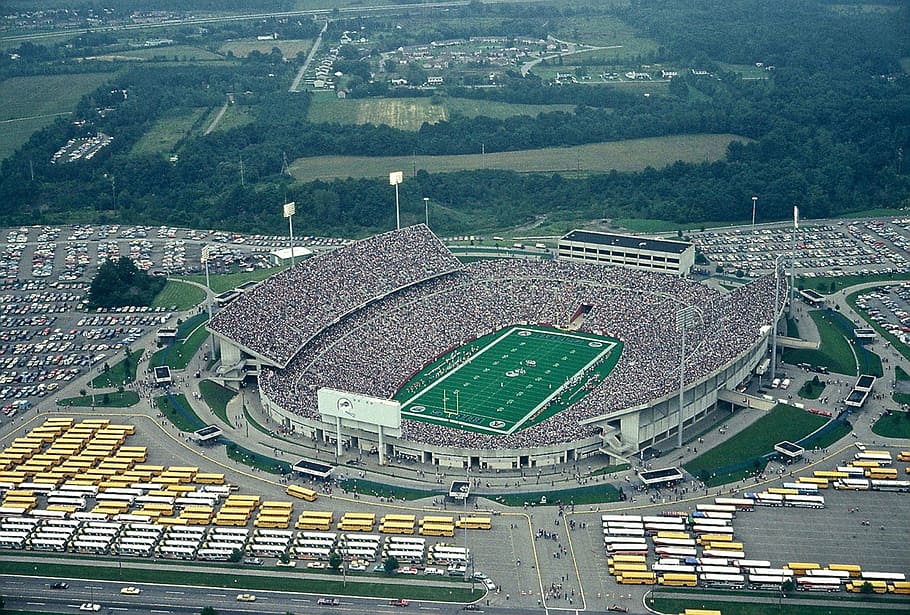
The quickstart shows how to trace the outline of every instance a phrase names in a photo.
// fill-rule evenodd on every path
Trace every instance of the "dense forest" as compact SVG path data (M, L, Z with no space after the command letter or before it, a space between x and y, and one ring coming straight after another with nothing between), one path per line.
M900 2L859 3L806 0L777 4L758 0L706 0L696 3L673 0L636 1L586 10L614 16L660 44L660 59L705 68L705 74L682 73L672 81L666 95L646 98L608 85L551 85L511 70L498 88L455 87L434 94L528 104L571 104L575 110L501 119L457 116L412 132L371 125L312 124L306 120L310 95L286 93L296 67L273 54L257 54L230 66L135 66L81 102L75 115L86 123L61 120L40 132L0 167L0 224L73 221L112 221L274 232L284 229L279 204L289 199L298 202L297 226L305 233L361 234L395 225L386 181L357 179L297 184L281 172L283 160L325 155L441 155L506 151L668 135L733 132L751 140L733 143L722 161L581 177L478 171L431 175L419 170L401 186L403 202L420 203L424 195L440 208L433 227L446 234L515 226L542 214L564 214L566 219L637 217L683 222L747 219L753 194L760 194L763 219L786 218L797 204L805 217L823 217L880 208L910 207L910 181L901 157L910 150L910 78L906 62L910 62L910 7ZM258 112L254 123L182 142L176 165L159 154L133 154L132 147L160 116L179 106L220 106L227 91ZM464 10L484 11L483 27L492 35L517 26L538 36L547 24L572 22L582 10L528 4L519 15L506 5L473 5ZM49 165L48 161L61 143L92 131L115 136L90 164ZM0 65L1 71L51 70L62 51L28 43L25 49L30 64ZM746 79L728 66L759 63L769 67L767 80ZM391 36L382 46L402 43L406 32ZM389 94L384 86L357 95ZM473 33L448 25L459 36ZM352 26L341 19L332 28Z

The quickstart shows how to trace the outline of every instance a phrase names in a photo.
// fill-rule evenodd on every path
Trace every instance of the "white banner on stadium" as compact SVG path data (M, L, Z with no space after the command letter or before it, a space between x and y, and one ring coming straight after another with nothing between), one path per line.
M392 436L400 435L401 417L401 402L372 397L324 387L317 390L318 410L325 421L335 423L330 419L340 418L345 426L373 432L377 431L376 426L382 426L384 434Z

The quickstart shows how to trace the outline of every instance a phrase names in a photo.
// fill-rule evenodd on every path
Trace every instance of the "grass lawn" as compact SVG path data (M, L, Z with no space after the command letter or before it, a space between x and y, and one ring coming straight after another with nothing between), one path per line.
M820 381L810 380L805 382L798 392L798 396L804 399L812 399L814 400L819 398L824 390L826 385Z
M151 366L160 366L165 364L173 370L184 370L192 358L209 337L209 332L204 328L207 321L207 314L200 313L181 324L178 330L178 337L172 344L155 352L151 361Z
M136 371L138 363L141 359L144 350L140 349L132 352L129 360L125 357L120 361L109 367L109 369L93 379L90 383L91 388L112 388L120 386L126 383L134 382L136 378Z
M94 396L89 395L62 399L58 402L60 406L83 407L104 407L121 408L133 406L139 402L139 395L134 391L126 391L122 392L99 393Z
M356 492L361 495L368 494L379 497L399 499L409 501L438 496L446 494L446 489L442 487L435 491L414 489L402 487L361 479L347 479L341 482L342 488L349 492ZM453 510L457 509L453 506Z
M846 436L851 432L851 427L844 422L838 422L836 426L818 438L812 441L811 445L814 447L823 448L829 447Z
M672 136L580 145L572 147L547 148L506 152L466 154L445 156L397 156L375 157L347 156L318 156L299 159L290 164L290 172L298 182L308 182L341 178L372 178L386 176L389 168L419 169L432 173L452 172L465 170L492 169L510 170L520 172L558 172L575 174L638 171L647 167L662 168L678 161L703 162L723 158L729 144L734 141L748 141L744 138L728 134L700 134L696 135Z
M163 117L158 118L153 125L135 144L131 150L134 155L154 153L168 153L173 152L175 147L181 139L190 135L196 123L208 112L208 108L194 108L180 107L166 112Z
M318 578L307 578L316 575L308 574L305 568L297 569L275 568L275 575L247 575L233 564L179 562L180 566L198 565L198 573L188 574L183 570L172 569L169 562L158 560L155 567L145 568L119 567L113 559L110 566L87 566L76 563L59 563L59 558L48 557L46 561L25 564L10 557L0 563L0 574L32 574L57 578L118 581L124 583L144 583L186 585L228 588L232 591L239 590L288 591L293 592L393 598L401 597L413 600L450 600L454 602L466 602L482 596L484 592L478 588L472 596L469 583L462 587L441 585L426 581L404 584L383 584L381 574L348 574L345 581L339 572L337 580L325 577L326 571L319 571ZM90 558L94 561L102 558Z
M743 594L743 600L714 600L702 598L664 597L664 590L660 590L661 595L656 596L649 605L660 613L674 614L684 612L686 608L695 609L712 609L720 611L725 615L872 615L898 612L888 608L858 604L849 606L794 604L785 598L779 607L776 595L768 603L750 599L754 594Z
M226 446L227 455L231 459L239 462L251 467L270 474L283 475L290 473L291 467L287 461L281 461L252 451L233 442L228 442Z
M907 274L902 274L895 273L891 274L855 275L848 275L836 277L797 278L797 289L812 289L824 294L829 294L857 284L881 281L884 282L905 281L909 279ZM871 212L865 212L864 215L873 216L877 214ZM868 290L862 291L862 293L871 292Z
M819 331L821 343L819 350L805 349L783 349L783 361L794 365L803 362L815 365L827 366L831 372L853 376L857 374L857 366L850 345L833 319L832 314L824 310L814 310L809 313Z
M772 452L774 444L784 440L796 442L823 425L828 419L785 404L778 404L764 416L742 431L715 447L703 453L684 466L691 474L697 474L703 470L708 472L754 458Z
M251 39L249 40L234 40L225 42L219 49L220 53L225 54L229 51L233 53L235 57L245 57L255 50L267 55L269 55L274 47L280 48L283 57L293 60L299 52L307 53L315 42L311 39L281 39L260 41Z
M210 380L204 380L199 383L200 393L208 406L212 409L213 413L229 425L233 424L228 419L226 411L226 407L228 403L237 393Z
M59 114L70 114L83 95L92 91L115 75L115 70L110 72L96 72L80 74L54 75L38 75L23 77L13 77L0 82L0 160L9 156L20 146L28 140L32 133L52 123Z
M570 489L557 490L551 489L534 492L510 493L498 495L492 499L506 506L519 507L527 503L532 505L541 503L544 496L548 505L560 502L565 504L572 503L576 505L582 505L620 501L620 492L614 487L607 483Z
M886 414L879 418L873 426L872 431L877 434L886 437L895 438L910 439L910 413L902 411L892 411L890 414Z
M155 405L178 429L184 432L193 432L207 425L193 410L184 394L173 395L175 403L172 403L166 394L155 398Z
M261 281L280 271L282 267L272 267L274 268L258 269L251 272L240 272L221 274L210 274L209 279L212 291L218 293L233 289L242 284L249 281ZM204 273L199 275L177 276L177 279L183 279L200 283L204 285L206 282Z
M160 291L151 304L152 308L162 307L168 309L172 308L177 311L183 311L199 305L205 301L205 290L194 285L176 280L168 280L164 288Z

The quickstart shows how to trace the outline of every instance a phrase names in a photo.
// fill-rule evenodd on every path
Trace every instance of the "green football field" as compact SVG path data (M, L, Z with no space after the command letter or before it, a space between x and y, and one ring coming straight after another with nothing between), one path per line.
M509 434L539 422L578 402L588 391L608 376L620 356L622 345L618 340L586 333L533 326L511 326L473 341L442 356L409 380L394 398L400 402L403 417L472 431L495 434Z

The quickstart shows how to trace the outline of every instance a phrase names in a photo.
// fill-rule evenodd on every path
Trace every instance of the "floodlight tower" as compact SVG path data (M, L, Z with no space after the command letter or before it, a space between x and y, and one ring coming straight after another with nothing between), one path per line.
M289 220L289 233L290 255L291 263L290 267L293 268L294 264L294 246L293 227L292 218L296 211L296 204L294 201L283 204L283 216Z
M425 223L428 228L429 226L428 209L429 197L423 197L423 199L425 206Z
M752 230L754 231L756 216L756 206L758 198L758 196L753 196L751 197L752 203Z
M207 310L209 323L211 323L212 317L212 293L210 284L209 269L209 261L210 261L213 248L211 245L203 245L201 253L201 259L205 267L206 285ZM214 335L212 332L210 341L212 350L212 355L214 358Z
M389 181L390 185L394 186L395 190L396 225L396 229L400 230L401 226L400 217L399 194L399 190L398 186L403 182L403 171L398 171L389 173Z

